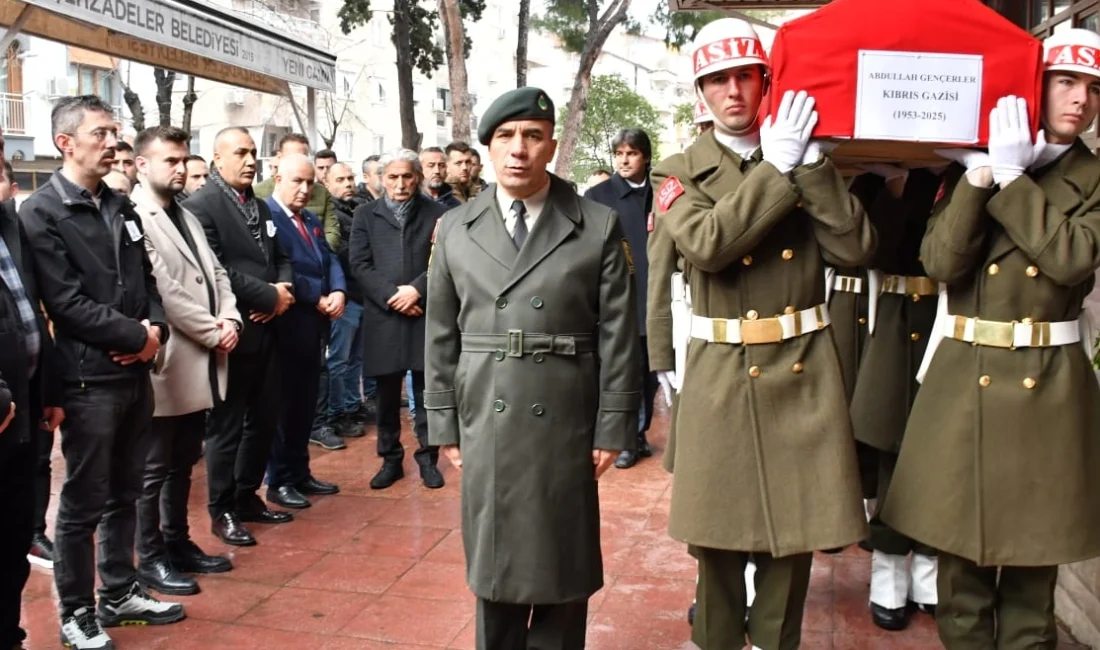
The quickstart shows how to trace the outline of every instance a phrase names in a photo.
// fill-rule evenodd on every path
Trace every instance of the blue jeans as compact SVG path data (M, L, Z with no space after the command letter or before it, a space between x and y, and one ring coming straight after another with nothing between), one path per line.
M362 305L352 302L347 302L343 316L331 323L330 337L327 362L329 386L328 413L330 420L343 414L356 411L361 405L360 381L362 372Z
M414 393L412 371L407 371L405 382L409 405L409 411L410 415L415 414L416 408L415 394Z

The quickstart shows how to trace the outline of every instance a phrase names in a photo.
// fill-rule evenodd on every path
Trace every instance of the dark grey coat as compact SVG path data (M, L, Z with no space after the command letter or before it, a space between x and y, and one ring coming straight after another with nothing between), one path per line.
M412 318L389 308L387 302L397 291L398 285L412 285L421 295L420 307L424 308L427 291L427 271L436 221L446 211L443 206L418 194L413 200L418 203L402 225L381 199L355 209L349 246L349 266L363 293L363 367L365 376L377 376L424 369L424 317Z
M621 225L612 209L578 197L564 181L553 177L548 200L519 252L508 235L492 186L441 219L429 279L425 406L428 412L429 440L432 445L460 445L463 457L462 524L469 586L478 597L499 602L534 604L562 603L586 598L603 586L598 495L592 458L593 449L618 450L632 445L636 438L641 376L634 291ZM511 357L492 340L514 331ZM546 335L557 335L551 351Z

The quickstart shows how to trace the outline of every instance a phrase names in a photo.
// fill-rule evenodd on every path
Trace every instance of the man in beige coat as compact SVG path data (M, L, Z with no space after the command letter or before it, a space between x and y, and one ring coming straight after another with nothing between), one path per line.
M199 593L198 583L182 573L216 573L231 570L232 564L225 558L206 555L189 537L187 512L191 468L199 457L205 426L205 411L214 405L215 395L224 400L229 353L235 347L242 322L227 274L214 255L196 218L175 200L185 185L189 135L178 128L158 126L141 131L135 141L140 183L131 196L145 232L145 242L171 333L168 344L160 350L152 380L155 402L151 443L145 469L143 493L137 503L138 527L138 578L143 585L165 594L184 595Z

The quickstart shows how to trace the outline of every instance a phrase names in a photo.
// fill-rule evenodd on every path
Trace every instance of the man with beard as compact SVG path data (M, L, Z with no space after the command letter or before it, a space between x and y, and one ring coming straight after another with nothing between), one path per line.
M447 182L453 189L455 196L463 203L467 202L480 192L480 186L473 182L472 166L473 150L466 142L456 141L449 144L445 149L447 160Z
M349 247L354 211L361 203L355 192L354 174L349 165L337 163L329 169L325 184L333 197L333 207L340 226L340 239L335 250L344 273L347 290L347 300L343 316L332 322L328 352L328 385L326 393L327 421L341 437L357 437L365 435L364 427L374 416L369 404L363 401L360 386L362 371L362 325L363 295L361 286L349 269Z
M611 142L618 173L587 191L585 197L609 207L616 211L630 247L634 251L646 251L648 237L654 226L652 207L653 192L649 180L652 149L648 135L640 129L622 129ZM652 423L654 402L658 386L657 376L650 369L646 332L646 296L649 264L647 255L637 255L634 260L634 278L637 294L638 321L641 335L639 353L641 358L643 395L642 407L639 416L637 448L624 450L614 465L621 470L633 467L638 460L653 455L645 435Z
M414 429L419 447L414 454L423 484L429 488L443 488L444 480L437 468L438 449L428 444L427 415L422 403L424 372L424 311L428 267L433 234L444 209L418 191L422 179L417 155L408 149L382 157L385 194L382 200L358 208L355 213L350 245L350 266L364 293L364 374L375 377L377 382L378 428L377 451L384 463L370 483L371 489L386 489L404 476L403 466L404 450L400 442L401 421L400 414L401 379L409 371L415 402L419 405L414 416Z
M143 495L138 499L138 579L146 586L166 595L191 595L199 592L198 582L183 573L220 573L232 569L229 559L207 555L191 540L187 519L192 467L198 459L205 430L206 411L225 396L228 356L236 346L242 322L227 274L212 252L198 220L175 201L185 184L190 135L176 127L156 126L141 131L135 139L136 162L140 181L131 196L145 231L145 245L162 299L171 335L152 380L155 403L152 425L153 440L145 464Z
M192 153L188 158L186 164L186 175L184 188L178 196L178 200L182 201L195 193L205 185L209 176L209 169L207 163L203 157Z
M471 148L471 185L476 187L478 191L486 189L489 185L481 176L483 168L479 152L475 148Z
M455 196L452 186L445 181L447 173L447 157L443 150L438 147L428 147L421 151L419 158L423 176L423 190L430 198L448 209L462 205L461 200Z
M257 542L241 522L278 524L293 520L289 513L270 510L256 494L262 482L277 424L280 363L273 319L284 314L293 302L293 268L275 237L275 230L267 205L257 199L251 188L256 169L256 147L246 128L228 127L215 136L213 166L208 183L183 204L202 224L209 244L228 274L239 312L246 318L237 346L230 355L225 400L218 399L208 417L206 448L208 507L213 534L229 545L252 546Z
M153 359L170 336L138 217L128 199L107 189L102 181L113 165L117 134L112 108L95 95L59 99L51 114L54 144L62 154L63 166L21 206L20 215L33 250L42 299L55 332L57 367L66 385L61 402L67 418L61 433L67 475L60 495L56 526L55 581L59 598L62 644L80 650L114 648L102 626L170 624L185 618L181 604L161 602L149 595L139 583L133 560L136 519L135 508L149 444L154 403L149 375ZM101 586L96 606L96 543L99 549L98 566Z

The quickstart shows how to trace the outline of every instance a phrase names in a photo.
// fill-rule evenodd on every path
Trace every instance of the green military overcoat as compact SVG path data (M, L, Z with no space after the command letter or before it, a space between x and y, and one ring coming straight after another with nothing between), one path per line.
M944 339L934 354L911 414L882 519L896 530L926 544L983 565L1048 566L1100 556L1100 389L1082 344L1040 348L997 348ZM922 246L923 263L931 277L948 284L949 314L999 321L1055 322L1077 320L1100 263L1100 163L1079 140L1065 155L1043 170L1020 177L1002 189L981 189L953 173L944 198L936 207Z
M867 335L851 408L853 428L857 440L880 450L895 453L899 450L909 414L919 386L916 375L926 350L936 313L937 297L884 292L877 298L876 329ZM926 170L916 169L910 171L903 195L897 200L884 187L879 193L878 199L870 204L869 211L878 236L878 246L871 266L882 274L919 277L927 276L919 252L941 178Z
M669 532L673 538L694 545L720 549L767 552L779 556L847 545L866 536L853 439L837 354L829 327L781 343L740 346L692 340L676 416L676 441ZM859 265L868 259L874 247L874 235L861 207L848 194L843 180L829 160L798 168L787 176L756 156L744 161L707 132L682 154L659 164L653 173L659 219L683 257L696 315L740 319L754 309L762 319L821 305L825 300L823 252L832 263ZM668 204L672 194L663 184L675 177L683 192Z
M630 256L615 212L576 195L565 182L552 176L548 199L519 252L506 230L493 185L440 220L428 278L425 399L431 445L460 445L462 454L462 527L469 586L478 597L497 602L533 604L563 603L586 598L603 586L598 495L593 462L593 449L621 450L635 445L640 401L639 335Z

